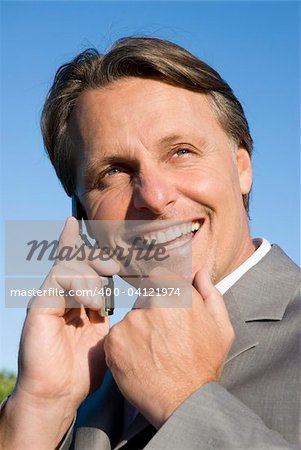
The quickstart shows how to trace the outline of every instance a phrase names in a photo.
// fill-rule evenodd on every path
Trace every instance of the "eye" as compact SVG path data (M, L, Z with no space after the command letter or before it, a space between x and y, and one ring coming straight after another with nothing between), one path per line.
M104 176L111 176L122 172L124 170L118 167L111 167L111 168L107 170L104 174Z
M186 154L190 154L191 152L191 150L187 148L181 148L177 150L176 151L175 155L178 156L182 156Z

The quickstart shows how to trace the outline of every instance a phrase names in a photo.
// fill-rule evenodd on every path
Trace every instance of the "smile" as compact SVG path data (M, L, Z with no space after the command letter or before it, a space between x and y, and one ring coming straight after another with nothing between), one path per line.
M162 245L166 246L168 250L181 246L190 241L200 229L204 222L204 219L195 220L173 226L163 230L153 231L142 235L141 237L144 241L144 245Z

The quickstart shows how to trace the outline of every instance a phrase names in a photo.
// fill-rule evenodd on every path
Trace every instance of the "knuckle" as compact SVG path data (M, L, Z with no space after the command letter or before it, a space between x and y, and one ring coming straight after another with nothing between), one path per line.
M231 323L230 322L229 330L230 336L234 338L235 338L235 332L233 327Z
M113 362L111 358L110 353L109 354L106 350L105 355L105 360L107 367L111 369L113 365Z
M234 342L235 338L235 334L232 324L229 324L229 326L227 332L227 336L230 343L231 345Z
M115 367L116 356L118 353L118 332L119 334L118 328L115 324L110 330L104 341L104 346L105 358L107 366L111 369L114 365Z
M58 264L55 264L51 269L48 275L48 278L51 279L55 279L59 277L62 272L62 266Z
M110 347L114 346L120 339L121 332L121 328L120 323L118 324L116 324L111 327L106 339L106 341L108 341L107 345L110 345Z
M104 343L103 344L106 357L106 358L109 357L110 353L110 339L109 335L107 335L104 340Z
M131 326L137 324L138 321L139 323L142 314L142 310L140 309L133 309L126 314L123 320L123 323L128 325L126 326ZM137 304L137 307L143 308L143 307L142 303L139 307Z

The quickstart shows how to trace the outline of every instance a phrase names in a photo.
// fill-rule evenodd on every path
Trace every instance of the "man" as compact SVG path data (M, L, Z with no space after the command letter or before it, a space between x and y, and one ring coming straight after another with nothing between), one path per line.
M300 415L299 351L299 269L278 247L262 239L251 240L248 222L249 195L252 183L251 157L252 141L243 109L230 88L213 69L183 49L169 42L151 38L126 38L118 42L104 57L93 51L85 52L58 71L44 108L42 122L44 141L51 160L68 195L76 195L90 220L146 220L153 224L152 234L165 233L167 250L172 252L165 220L177 220L182 227L191 226L189 240L192 250L191 306L187 308L136 308L109 331L108 320L99 317L100 299L78 298L79 308L66 309L65 300L57 297L55 308L43 308L44 302L35 298L26 318L21 339L18 382L13 394L3 406L1 417L1 443L3 448L26 449L70 448L83 449L137 448L158 449L281 449L298 448ZM99 286L99 275L113 275L121 269L116 262L95 260L56 264L44 282L44 287L58 287L66 291L76 287L81 275L81 287ZM68 219L60 239L60 246L75 246L79 233L77 221ZM185 242L181 241L177 250L185 251ZM82 404L87 395L100 387L97 391ZM82 403L74 426L74 416ZM107 365L111 372L105 375Z

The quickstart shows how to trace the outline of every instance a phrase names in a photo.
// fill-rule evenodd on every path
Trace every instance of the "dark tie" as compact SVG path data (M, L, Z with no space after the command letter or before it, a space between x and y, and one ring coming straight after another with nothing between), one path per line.
M122 447L122 450L142 450L147 444L157 431L152 425L148 425L147 427L143 429L140 433L136 434L133 438L128 441L126 445Z

